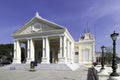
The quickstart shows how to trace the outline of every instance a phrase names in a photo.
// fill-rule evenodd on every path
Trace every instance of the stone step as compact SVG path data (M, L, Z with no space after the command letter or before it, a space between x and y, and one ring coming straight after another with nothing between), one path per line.
M69 68L68 65L64 64L38 64L37 67L34 68L37 70L71 70L70 66ZM1 68L1 69L12 70L29 70L30 68L30 64L10 64L12 65L8 65Z
M36 68L36 69L40 69L51 70L72 70L65 64L39 64Z
M1 68L1 69L10 70L25 70L29 69L29 64L13 64L9 65L6 65Z

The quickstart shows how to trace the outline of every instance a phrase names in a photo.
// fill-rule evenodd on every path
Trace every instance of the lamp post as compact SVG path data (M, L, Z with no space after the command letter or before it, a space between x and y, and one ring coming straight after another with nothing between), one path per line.
M104 54L105 48L104 44L101 48L102 52L101 65L102 65L101 70L106 69L104 67L105 61Z
M115 33L115 30L113 34L111 34L111 37L113 41L113 53L112 66L112 73L109 75L114 77L115 76L119 76L117 72L116 71L117 67L116 58L116 40L119 35L118 33Z

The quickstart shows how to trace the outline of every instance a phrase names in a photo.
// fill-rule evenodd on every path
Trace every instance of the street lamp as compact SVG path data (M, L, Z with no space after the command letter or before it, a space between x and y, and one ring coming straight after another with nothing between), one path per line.
M113 70L111 74L109 75L112 76L119 76L117 72L116 71L117 67L116 58L116 40L119 35L119 33L115 33L115 30L113 34L111 34L111 37L113 41L113 53L112 66L112 70Z
M101 48L102 52L101 65L102 65L101 70L106 69L104 67L105 61L104 54L105 48L104 44Z

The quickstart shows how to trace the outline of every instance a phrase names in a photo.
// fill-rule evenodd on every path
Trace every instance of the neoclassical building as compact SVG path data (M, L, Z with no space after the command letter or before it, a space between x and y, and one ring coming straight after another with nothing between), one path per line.
M79 41L77 42L75 42L75 41L66 28L53 22L47 20L43 18L37 13L36 14L32 19L19 29L13 34L14 40L14 56L13 63L20 63L22 62L29 63L32 61L36 61L39 63L47 63L45 64L54 63L91 63L94 61L95 55L95 40L93 36L89 33L87 32L82 36L81 36ZM22 47L24 47L23 51L22 48ZM22 55L23 57L20 56Z

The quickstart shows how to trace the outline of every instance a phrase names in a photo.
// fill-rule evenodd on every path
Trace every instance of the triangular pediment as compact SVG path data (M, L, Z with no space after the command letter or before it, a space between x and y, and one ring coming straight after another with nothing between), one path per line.
M33 34L37 33L41 33L41 34L45 32L53 32L55 30L65 30L65 28L55 23L49 21L40 17L33 17L31 20L22 27L15 32L14 35L14 36L21 35L31 34L35 33Z

